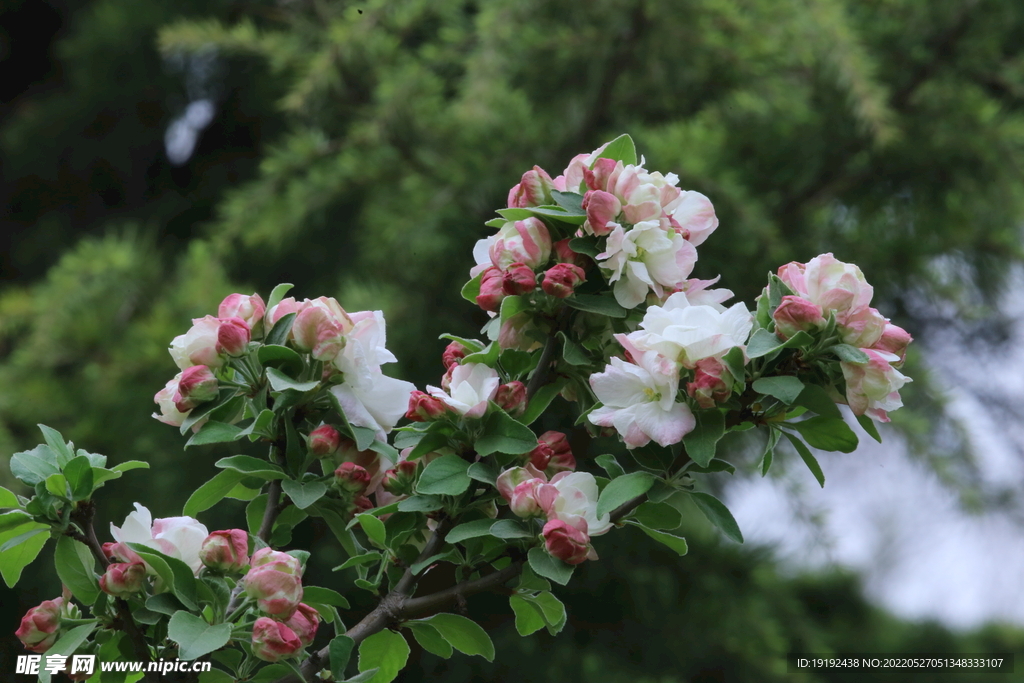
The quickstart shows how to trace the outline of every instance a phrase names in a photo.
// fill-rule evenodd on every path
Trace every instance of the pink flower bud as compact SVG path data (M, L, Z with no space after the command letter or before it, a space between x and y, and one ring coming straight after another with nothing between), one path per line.
M554 243L554 250L556 254L556 260L560 263L566 263L578 266L584 269L589 265L590 259L585 255L574 252L568 245L572 238L567 238Z
M308 438L308 445L311 452L317 457L325 457L335 454L339 449L341 440L341 436L335 428L329 425L322 425L311 432Z
M554 186L551 178L545 171L538 166L534 166L533 169L523 174L520 182L510 190L508 197L508 208L521 208L545 205L553 202L551 191Z
M506 319L499 328L498 341L500 349L515 349L525 351L531 351L541 346L540 342L528 332L536 331L536 326L530 313L524 311L515 314Z
M532 291L536 288L536 275L532 269L522 263L512 263L503 274L503 290L506 295L520 295L528 293Z
M610 178L612 174L621 163L615 160L602 157L595 161L592 169L583 167L584 180L587 186L591 190L606 190Z
M503 287L503 273L497 268L491 267L483 272L480 284L480 293L476 298L476 302L483 310L497 312L500 308L500 304L505 295Z
M116 563L108 565L105 572L99 579L99 586L102 591L116 597L124 597L138 592L143 589L146 572L145 564L141 562L134 562L130 563Z
M540 479L543 483L546 479L544 473L528 464L526 467L514 467L504 471L497 477L496 486L499 492L507 502L511 502L514 491L519 485L533 479Z
M342 351L346 343L345 332L343 323L336 319L327 308L317 305L309 305L297 314L291 330L295 345L298 350L308 353L316 360L332 360Z
M264 300L257 294L249 295L234 293L225 298L221 303L218 309L218 317L223 319L236 317L242 319L251 329L262 320L266 309Z
M301 600L303 592L301 582L302 570L301 563L294 557L265 547L253 554L249 571L242 580L243 589L248 596L257 600L258 607L265 613L275 617L286 619L292 615Z
M183 413L188 411L202 403L216 398L218 394L218 381L210 368L204 365L196 365L188 368L183 371L179 380L176 393L173 399L176 409Z
M217 351L232 357L238 357L245 354L251 337L251 331L249 326L242 318L235 317L223 319L218 329L217 344Z
M446 370L459 363L460 360L470 354L471 350L459 342L453 340L446 348L442 357L442 363Z
M104 542L101 547L103 554L108 560L112 561L115 559L114 550L117 544L113 542Z
M891 353L899 357L899 361L892 364L898 367L901 366L905 360L906 350L912 339L911 335L904 329L891 323L887 323L880 339L874 344L873 349Z
M295 612L284 624L292 630L299 639L304 647L310 645L313 641L317 632L320 619L319 613L313 608L301 602Z
M499 386L494 399L495 403L513 417L519 417L525 412L527 405L526 386L521 382L517 381L513 381L506 384Z
M611 193L599 190L591 190L585 194L582 204L582 208L587 214L587 224L592 233L599 236L609 234L615 225L609 227L609 223L614 224L623 207L620 201Z
M546 485L545 480L534 478L518 484L513 491L509 501L511 511L518 516L524 518L536 517L544 513L538 498L538 488Z
M155 394L154 398L154 402L158 405L160 412L152 414L152 417L162 422L179 428L186 418L188 411L183 412L177 410L174 399L178 392L178 384L181 378L182 372L177 375L166 383L165 387Z
M415 482L417 470L417 462L404 460L397 463L395 468L387 470L382 481L382 486L384 490L393 495L408 495L412 493L412 489Z
M351 493L359 494L365 491L370 483L371 477L365 468L350 462L344 462L336 469L334 474L336 483L341 489Z
M453 378L453 374L454 370L459 366L457 365L451 365L441 379L440 384L441 389L446 393L450 393L451 383Z
M448 412L447 405L441 400L424 392L414 390L410 396L406 418L418 422L435 420L441 417Z
M294 297L287 297L267 311L265 318L268 326L268 330L283 317L291 313L299 313L310 305L308 301L301 302L297 302Z
M45 652L57 639L60 630L61 610L65 601L61 596L52 600L45 601L28 611L21 620L20 626L15 633L17 637L29 651L40 653Z
M733 379L731 374L724 365L714 357L709 357L696 362L694 381L686 384L686 389L689 396L695 399L699 406L706 409L713 408L719 403L728 399L731 394Z
M360 495L355 497L352 502L352 515L360 514L374 508L372 501L368 497Z
M581 267L567 263L558 263L551 268L545 273L542 283L542 288L545 293L558 298L565 298L573 294L575 287L585 281L585 273Z
M499 231L489 250L489 254L493 265L503 271L514 263L522 263L532 269L540 268L548 262L552 247L551 237L544 222L534 216L521 221L508 222Z
M555 472L575 470L576 462L565 434L557 431L547 431L538 438L538 446L529 453L530 464L538 470L549 470Z
M242 571L249 565L248 544L248 534L244 530L238 529L213 531L203 542L200 548L199 555L201 562L208 568L224 573L233 573Z
M590 551L589 537L585 529L586 525L584 520L582 525L584 529L577 528L562 520L554 519L547 522L543 529L543 534L547 551L554 557L559 559L568 564L575 565L585 561Z
M252 652L257 658L271 663L298 655L303 650L303 644L295 632L284 623L265 617L261 617L253 624L252 641Z
M843 342L859 348L871 348L877 343L884 333L888 321L875 309L868 306L864 306L837 315L837 329Z
M799 296L785 295L782 299L773 316L776 323L776 335L783 340L788 339L800 331L812 331L824 324L823 312L821 307Z

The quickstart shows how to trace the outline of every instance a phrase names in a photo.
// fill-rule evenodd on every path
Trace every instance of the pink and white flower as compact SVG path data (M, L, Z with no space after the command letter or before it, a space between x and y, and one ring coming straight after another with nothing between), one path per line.
M204 540L210 535L205 525L190 517L172 517L153 520L150 511L139 503L134 503L135 512L130 513L120 528L110 524L110 533L116 542L111 548L115 556L125 562L145 562L135 551L128 547L126 543L137 543L155 549L168 556L181 560L191 568L194 574L198 572L202 566L199 554ZM152 573L152 568L147 565L147 569Z
M152 417L166 424L177 427L181 426L188 415L189 411L181 411L177 409L175 397L178 393L178 386L183 373L179 372L174 378L168 381L164 388L157 392L154 397L154 401L159 407L159 413L153 413Z
M535 270L547 264L550 258L552 247L552 241L547 228L541 220L534 216L520 221L509 221L499 231L489 249L490 260L494 266L504 271L513 263L522 263Z
M62 614L65 602L64 597L58 597L52 600L48 600L29 610L23 617L15 635L29 651L40 653L44 652L56 642L59 634Z
M846 400L855 415L866 414L879 422L889 422L888 412L903 406L899 391L901 387L912 380L898 371L892 364L899 362L899 355L867 348L861 350L868 355L869 360L865 365L845 362L840 363L846 383Z
M592 474L585 472L560 472L553 477L548 484L538 491L539 502L549 520L558 519L574 525L577 519L585 520L587 534L592 537L606 533L613 527L609 514L597 516L597 507L599 492L597 482Z
M675 402L678 389L678 375L671 371L678 367L667 363L652 350L635 357L635 365L614 357L604 371L590 376L590 384L603 406L591 412L587 418L595 425L614 428L623 438L628 448L643 446L653 440L663 446L677 443L696 426L695 418L687 404Z
M436 387L428 386L427 389L430 394L443 401L456 412L470 418L478 418L483 416L487 409L489 401L493 400L501 383L498 373L486 365L474 363L468 363L457 366L453 366L449 394Z
M193 319L193 325L188 332L173 339L169 348L170 355L179 369L184 370L194 365L205 365L212 368L218 368L224 364L225 360L218 350L218 334L221 321L217 318L208 315L202 318Z
M257 658L271 663L298 655L302 650L303 644L295 632L284 623L265 617L259 617L253 625L252 638L252 652Z
M542 534L545 541L545 547L550 555L572 566L586 561L594 552L589 542L589 536L584 528L586 524L574 519L575 524L559 519L552 519L547 522L543 528Z
M636 223L628 232L621 225L614 228L608 238L605 251L596 257L603 269L607 270L616 300L624 308L634 308L644 301L650 290L660 297L666 288L678 288L691 272L697 259L695 247L673 231L665 231L658 220L648 220Z
M234 293L227 296L218 307L218 317L222 319L236 317L240 318L252 329L262 320L266 310L265 302L258 294L246 295Z

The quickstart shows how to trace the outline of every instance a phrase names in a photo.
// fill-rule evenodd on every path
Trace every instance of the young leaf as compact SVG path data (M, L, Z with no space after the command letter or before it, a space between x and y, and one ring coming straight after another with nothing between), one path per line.
M665 545L674 551L680 556L684 556L688 551L688 547L684 538L670 534L666 532L650 529L640 525L636 525L646 534L653 539Z
M625 474L624 470L612 454L603 454L595 458L595 462L606 471L611 478L621 477Z
M128 543L129 547L133 550L154 570L163 586L170 589L188 610L198 609L196 580L190 567L179 559L170 557L150 547L137 543Z
M284 345L287 340L297 313L288 313L277 320L273 327L266 336L264 340L264 344L269 345Z
M236 440L242 431L241 427L211 420L204 424L202 428L189 439L185 446L187 448L193 446L229 442Z
M453 655L453 648L441 635L438 631L429 624L417 621L411 621L404 624L405 627L409 628L417 642L427 651L442 658L447 659Z
M54 555L54 561L57 573L62 583L70 589L73 595L86 605L92 605L98 597L100 591L95 572L95 559L87 546L66 536L62 536L57 539Z
M486 460L472 463L467 471L468 476L477 481L489 484L493 486L496 484L496 479L499 473L494 463Z
M399 502L397 509L402 512L431 512L443 508L443 502L441 498L437 496L425 495L414 495Z
M219 468L237 471L248 477L255 477L266 480L282 479L287 476L278 465L246 455L236 455L218 460L214 465Z
M549 406L551 402L561 391L565 384L565 378L558 378L557 380L540 388L529 401L525 412L519 419L520 424L531 425Z
M59 655L70 657L89 637L98 626L97 622L74 627L62 635L46 652L47 656ZM40 666L38 680L42 683L49 683L51 679L51 671Z
M535 536L535 533L524 526L524 524L516 520L508 519L501 519L493 522L489 532L493 536L504 539L529 538Z
M598 158L605 158L618 161L622 161L623 165L637 165L637 157L634 143L631 137L627 134L623 134L608 143L604 149L598 154Z
M16 495L12 492L5 488L0 487L0 509L17 508L21 507Z
M282 392L288 390L294 390L302 393L310 391L319 386L320 382L316 380L302 382L295 380L276 368L268 367L266 370L267 377L273 390Z
M167 637L179 645L178 658L182 660L193 660L223 647L231 637L231 625L226 623L215 625L210 625L202 618L186 611L178 611L170 619L167 626Z
M284 493L287 494L297 508L304 510L324 496L327 492L327 486L322 482L314 481L302 483L289 479L281 479L281 486Z
M480 655L488 661L493 661L495 654L493 643L483 628L473 621L463 616L447 613L441 613L419 621L431 625L455 649L468 655Z
M586 353L563 332L556 333L563 343L563 357L565 361L571 365L578 366L584 366L590 364L590 360Z
M860 349L847 344L838 344L827 349L838 357L840 361L857 364L866 364L869 360L868 355Z
M266 305L266 310L269 311L282 301L288 292L295 286L290 283L280 283L273 288Z
M463 523L450 530L444 540L448 543L458 543L468 539L489 535L491 526L496 522L488 518Z
M575 309L598 314L613 318L625 318L628 311L616 302L614 298L607 296L577 294L563 300L564 303Z
M811 446L823 450L844 452L849 453L856 449L858 443L858 439L847 423L841 419L819 416L790 424Z
M766 394L777 398L787 405L793 404L804 390L805 386L798 378L791 376L778 376L776 377L764 377L752 383L752 388L759 393Z
M363 672L376 668L377 672L367 683L389 683L394 680L407 662L410 652L410 648L404 637L400 634L390 630L385 629L368 637L359 645L358 669Z
M480 290L483 273L481 272L466 283L461 290L461 296L466 300L475 305L476 305L476 297L480 295Z
M16 585L24 568L36 558L49 538L48 534L42 533L49 530L49 526L33 522L28 516L18 512L12 512L2 516L3 521L11 520L12 525L4 524L5 531L0 532L0 546L12 545L0 553L0 572L6 585L12 588ZM21 538L20 542L13 545L12 541ZM13 525L18 519L22 520L19 524Z
M72 451L64 440L61 434L55 430L45 425L39 424L38 426L42 433L47 444L56 456L58 466L62 468L66 466L74 456Z
M485 421L483 434L476 442L477 453L482 457L498 452L513 455L517 455L527 453L537 447L537 438L530 428L517 421L502 410L496 409Z
M56 456L48 446L40 445L30 451L20 452L12 456L9 464L12 474L18 479L29 486L34 486L44 481L50 476L60 473Z
M717 443L725 433L725 423L724 416L720 410L716 409L699 410L694 413L696 420L696 428L684 437L684 445L689 455L698 465L706 467L714 457L716 450Z
M743 543L743 536L734 517L725 505L713 495L701 492L691 492L692 499L698 508L711 523L722 531L729 539L739 543Z
M383 522L379 519L371 514L364 513L356 516L360 525L370 541L375 545L382 548L386 546L386 530Z
M535 573L563 585L567 584L573 573L574 567L550 555L543 549L537 547L530 549L528 555L528 563Z
M70 460L64 468L63 472L71 491L72 502L88 499L93 492L94 480L93 467L88 457L78 456Z
M802 406L819 415L825 417L841 418L842 414L835 402L821 386L814 384L808 384L797 398L796 405Z
M458 495L464 492L469 488L471 480L467 473L469 463L455 455L450 454L441 456L428 464L421 474L416 489L418 494Z
M723 363L732 375L735 381L741 384L745 382L745 360L742 347L733 347L722 359Z
M194 517L199 513L209 509L229 494L246 475L236 470L227 469L220 472L197 489L189 498L185 504L182 515Z
M857 415L856 418L858 422L867 434L873 438L876 442L881 443L882 439L874 422L871 418L866 415Z
M349 662L352 650L354 649L355 643L353 639L345 635L339 635L330 642L328 647L329 655L329 662L330 670L335 680L340 681L344 679L344 672Z
M810 452L806 445L798 438L786 432L786 436L793 445L822 488L825 486L825 478L819 464L816 459Z
M564 605L550 592L544 591L532 597L528 596L523 596L526 600L539 608L544 619L553 635L557 634L562 628L566 620L566 611Z
M515 615L515 622L516 628L520 635L525 637L545 627L546 623L541 611L540 607L518 595L512 595L510 598L510 605Z
M655 476L649 473L637 471L611 480L601 493L597 505L597 516L601 518L619 506L647 492L655 482Z
M634 515L635 520L645 527L652 529L669 530L678 528L682 522L682 515L675 507L667 503L645 502L638 507Z

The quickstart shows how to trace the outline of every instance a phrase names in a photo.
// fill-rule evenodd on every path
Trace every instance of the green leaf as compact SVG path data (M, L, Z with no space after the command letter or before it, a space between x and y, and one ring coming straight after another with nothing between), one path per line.
M476 352L481 350L485 347L482 343L476 340L466 338L446 333L439 336L439 339L457 342L467 349L471 352Z
M467 655L480 655L488 661L493 661L495 654L493 643L482 627L475 622L463 616L447 613L439 613L427 619L416 620L421 623L427 623L438 631L441 636L455 649Z
M598 158L606 158L618 161L622 161L623 165L637 165L637 156L634 143L631 137L627 134L623 134L613 140L599 153Z
M784 342L778 338L775 334L763 328L759 328L754 333L748 342L746 349L748 357L752 359L764 356L782 347Z
M580 294L576 294L563 300L565 304L575 309L598 314L617 319L625 318L627 314L627 310L617 303L613 297L609 296L604 296Z
M13 510L0 515L0 534L4 533L18 527L30 523L34 523L31 515L21 510ZM36 524L37 527L42 528L47 525Z
M30 451L20 452L12 455L9 466L13 475L27 485L34 486L45 481L48 477L60 472L56 456L48 446L40 445Z
M462 359L461 364L477 363L486 365L493 368L496 366L501 350L497 343L491 342L484 350L468 355Z
M571 213L576 214L585 213L582 208L583 195L575 192L564 192L552 189L551 194L556 204Z
M302 382L295 380L276 368L270 367L265 370L273 391L280 391L292 390L304 393L313 390L319 386L320 382L316 380Z
M468 539L489 535L491 526L495 523L493 519L485 518L464 523L455 527L449 531L445 538L446 543L458 543Z
M601 493L597 505L597 518L603 517L621 505L647 492L654 483L655 477L650 473L638 471L611 480Z
M518 595L511 595L509 601L512 608L515 614L515 622L516 628L520 635L525 637L545 627L546 623L541 611L540 607Z
M690 492L693 500L697 507L712 524L720 529L729 539L739 543L743 543L743 536L734 517L725 505L713 495L701 492Z
M858 422L868 435L872 437L877 442L881 444L882 440L874 421L866 415L857 415L856 418Z
M563 359L571 365L578 366L582 366L591 364L589 358L583 349L570 340L566 334L560 331L556 334L563 341Z
M640 525L635 525L651 538L665 545L674 551L680 556L684 556L688 551L688 547L684 538L669 533L648 528Z
M591 237L575 237L570 240L568 245L571 250L576 253L583 254L592 258L596 258L602 251L597 244L595 239Z
M99 596L100 591L95 572L95 559L87 546L66 536L62 536L57 539L54 555L54 560L57 573L62 583L68 587L76 598L86 605L92 605Z
M246 475L236 470L228 469L220 472L197 489L185 503L182 515L190 517L194 517L199 513L211 508L230 493L234 488Z
M303 591L303 601L307 603L315 603L325 605L329 605L345 609L349 609L350 605L348 600L338 592L327 588L316 586L304 586Z
M344 673L350 660L351 654L355 646L354 640L346 635L339 635L330 641L328 646L330 670L335 680L340 681L344 680Z
M648 528L669 530L678 528L682 522L682 515L675 507L667 503L656 503L648 501L640 505L635 512L634 517L640 524Z
M745 359L742 348L738 347L733 347L725 355L722 359L723 363L729 371L737 383L744 384L746 379L745 370Z
M508 221L519 221L529 218L533 215L531 209L527 208L507 208L497 210L496 213L497 213Z
M182 561L168 556L150 547L137 543L128 543L129 547L135 551L157 574L165 590L170 590L182 603L189 610L197 610L197 595L196 580L190 567Z
M65 467L71 460L74 456L74 454L59 432L45 425L39 424L37 425L43 434L45 440L51 451L55 454L57 465L61 468Z
M20 508L21 506L16 495L4 487L0 487L0 509L15 508Z
M5 550L0 553L0 572L7 586L13 588L18 581L24 568L34 560L42 549L49 537L44 532L50 530L47 525L39 524L32 521L25 516L25 521L0 533L0 546L6 545L15 539L22 538L20 542ZM8 513L2 517L7 520L9 515L14 518L16 513Z
M716 409L709 410L699 410L694 413L696 424L695 429L685 436L683 442L688 455L699 465L705 467L711 462L715 455L717 443L725 433L725 423L724 416L720 410Z
M624 475L625 471L612 454L603 454L594 459L597 464L608 473L609 477L614 478L620 477Z
M43 661L45 664L45 656L58 655L69 657L76 652L81 645L87 641L89 637L98 626L95 622L74 627L65 633L46 651ZM51 679L51 674L41 666L39 672L39 682L48 683Z
M414 575L418 575L430 566L436 563L444 561L450 562L454 564L459 564L463 562L462 555L455 547L446 552L438 553L427 558L414 563L410 565L410 569Z
M211 669L208 671L204 671L199 673L198 683L236 683L236 677L225 671L220 669Z
M216 625L210 625L202 618L185 611L179 611L174 614L168 622L167 631L168 638L179 645L178 658L184 660L192 660L214 651L226 645L231 636L232 629L230 624L224 623Z
M191 437L185 446L187 448L193 446L227 442L231 442L237 439L242 430L241 428L237 426L211 420L205 423L200 430Z
M398 503L398 510L402 512L430 512L441 509L443 505L442 499L436 496L426 495L414 495L403 500Z
M453 653L453 648L432 625L418 621L411 621L402 625L409 628L417 642L427 651L437 656L447 659L451 657Z
M297 314L295 313L288 313L277 320L273 327L266 336L263 344L270 345L285 345Z
M868 355L860 349L848 344L838 344L827 349L838 357L840 361L856 364L866 364L869 360Z
M377 667L377 672L369 681L373 683L389 683L394 680L406 664L411 649L402 634L386 629L368 637L359 646L358 668L362 673Z
M301 371L303 364L301 356L294 350L286 346L265 344L259 347L257 354L258 359L261 364L266 367L286 368L292 371L297 372Z
M540 388L529 401L526 410L522 416L518 419L521 424L527 425L531 424L546 411L553 399L560 393L566 382L564 378L558 378L557 380Z
M77 456L70 460L64 468L64 476L71 490L72 501L86 500L92 495L94 483L93 468L89 458L82 456Z
M793 404L804 390L805 386L798 378L791 376L778 376L776 377L764 377L753 382L752 387L755 391L772 396L780 400L787 405Z
M549 628L549 631L554 635L560 632L566 621L566 611L564 606L554 595L544 590L535 596L523 596L525 600L534 605L540 610L543 618Z
M304 510L324 496L327 492L327 486L322 482L314 481L302 483L289 479L282 479L281 482L282 491L290 498L295 506L301 510Z
M68 498L69 494L66 478L60 473L48 476L45 482L45 490L56 497L64 499Z
M467 473L469 463L457 456L449 454L440 457L430 462L424 469L416 486L417 493L424 494L458 495L464 492L469 488L471 480Z
M48 528L37 528L27 530L9 539L0 546L0 553L5 552L22 544L34 537L47 531L48 531Z
M266 305L266 310L269 311L280 303L294 286L292 283L280 283L273 288Z
M183 435L201 422L204 418L215 419L214 412L218 409L228 405L238 398L236 388L224 387L220 392L217 398L204 403L190 411L179 428L181 434Z
M694 464L690 465L686 471L690 473L708 473L727 472L731 474L735 474L735 466L723 459L715 458L708 465L704 467Z
M825 478L819 464L816 459L810 452L806 445L793 435L786 433L787 437L822 488L825 486Z
M364 513L356 516L358 522L367 536L371 543L381 548L386 547L386 531L384 523L379 519L371 514Z
M476 297L479 296L483 272L481 272L466 283L461 290L461 296L466 300L475 305L476 305Z
M149 469L150 465L148 462L135 460L130 460L121 463L111 468L114 471L120 473L136 469Z
M760 465L762 477L766 476L770 468L774 458L774 449L777 444L781 434L781 430L774 428L770 428L768 437Z
M570 213L564 210L560 207L539 206L528 208L532 215L544 217L559 221L573 225L582 225L586 219L586 213Z
M810 446L823 450L849 453L856 449L859 440L847 423L843 419L818 416L802 421L788 424L800 433Z
M281 479L286 478L286 474L279 466L260 459L245 455L236 455L218 460L214 465L218 468L237 471L249 477L255 477L267 480Z
M493 522L489 531L490 535L503 539L531 538L536 534L519 521L510 519L501 519Z
M478 454L482 457L498 452L513 455L518 455L530 452L537 447L537 438L530 428L514 419L502 410L496 408L485 421L483 434L477 441L475 445Z
M574 567L550 555L543 549L536 547L528 551L528 561L530 566L536 574L549 579L563 585L567 584L573 573Z
M796 400L796 404L804 407L822 416L826 417L841 418L842 414L835 402L823 387L813 384L807 384L804 389Z
M159 614L171 616L177 612L182 610L182 603L169 593L161 593L148 597L145 601L145 608L150 611Z

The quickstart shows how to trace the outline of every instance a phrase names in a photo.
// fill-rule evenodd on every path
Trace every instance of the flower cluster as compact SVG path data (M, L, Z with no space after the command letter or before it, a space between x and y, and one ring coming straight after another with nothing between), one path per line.
M863 351L869 358L867 363L842 362L841 367L846 383L846 401L856 415L868 415L882 422L889 422L887 412L903 406L898 390L911 380L897 370L903 363L911 337L905 330L891 323L870 305L874 290L856 265L843 263L828 253L815 257L806 264L793 262L779 268L778 277L793 293L783 296L773 315L776 334L784 340L800 331L815 332L827 327L829 318L833 318L840 341Z
M687 394L701 407L712 407L730 396L734 386L734 379L721 360L732 348L744 346L752 330L753 318L743 303L738 303L727 309L715 300L721 298L715 290L703 290L705 297L693 297L706 303L694 303L686 292L677 292L668 297L663 306L650 306L637 330L627 335L621 333L615 337L625 350L627 359L612 358L605 371L593 374L590 379L591 386L602 405L587 416L593 424L615 428L630 449L645 445L653 440L663 447L677 443L696 426L691 406L679 396L681 382Z

